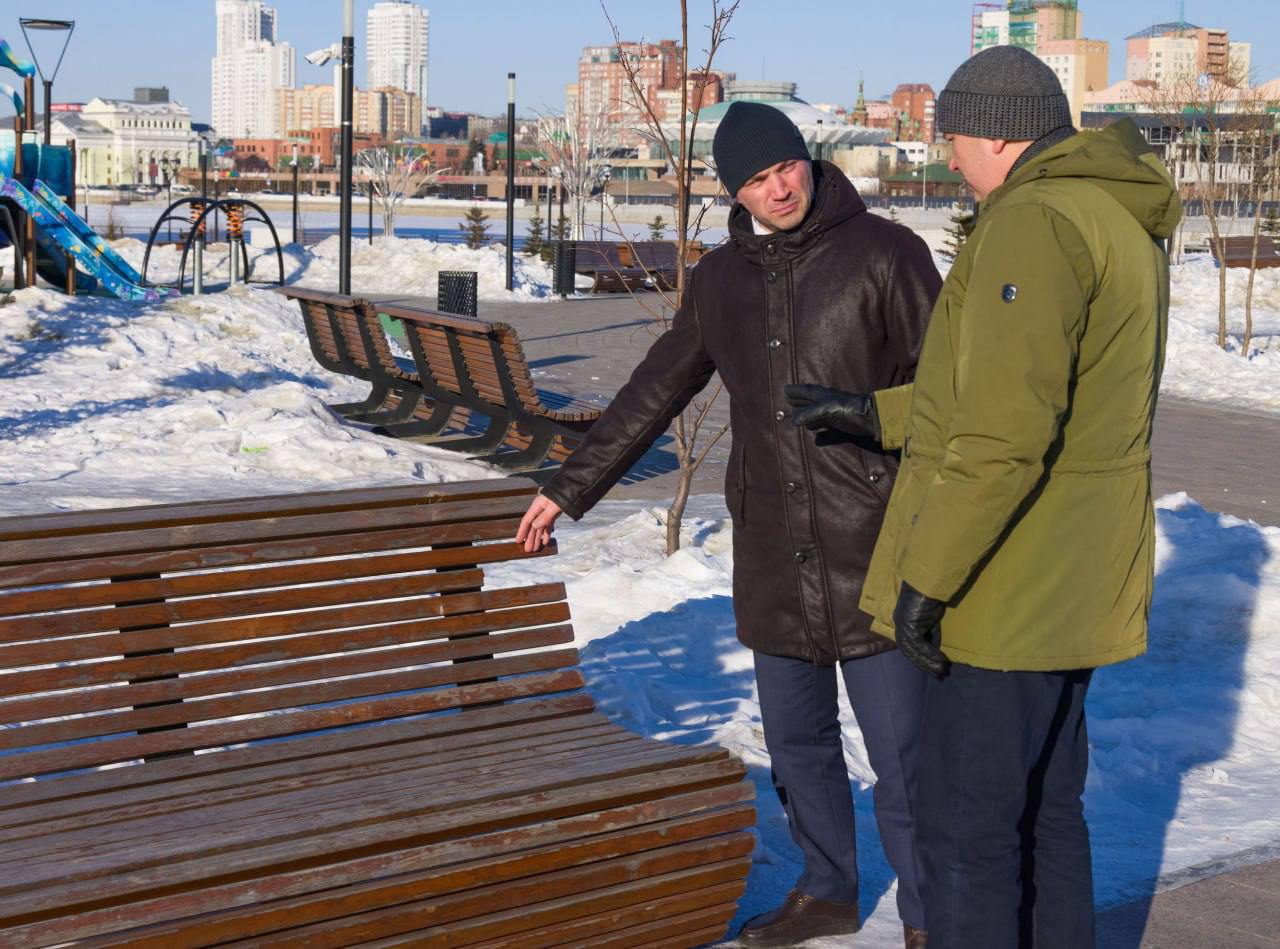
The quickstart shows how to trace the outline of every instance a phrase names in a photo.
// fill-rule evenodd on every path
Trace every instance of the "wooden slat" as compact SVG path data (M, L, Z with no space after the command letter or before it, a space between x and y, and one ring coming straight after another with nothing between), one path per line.
M138 871L164 860L206 865L209 876L215 875L226 854L329 832L342 826L354 828L398 816L437 814L441 820L456 819L457 812L477 806L478 801L461 796L462 789L474 789L491 801L514 795L539 768L525 751L505 754L490 754L473 761L457 754L437 761L428 753L400 763L394 760L351 774L335 772L306 779L282 778L241 794L234 787L187 806L139 807L135 816L106 820L67 820L62 827L9 837L0 866L21 866L20 874L32 877L57 872L58 861L67 860L68 875L79 872L81 878ZM690 763L672 748L625 732L612 735L594 747L591 739L549 744L540 754L549 767L594 779L636 769L639 764L667 768ZM192 820L197 817L198 835L192 829Z
M532 949L570 945L578 949L633 949L644 946L672 949L705 945L722 937L736 910L736 901L745 889L745 884L725 884L708 890L624 907L604 914L584 917L566 923L518 933L519 949ZM470 944L472 949L511 949L513 942L500 940Z
M250 718L238 721L43 750L0 756L0 780L59 773L192 749L215 748L230 744L303 734L333 728L408 716L575 690L583 687L582 673L575 670L523 677L518 683L497 682L470 685L447 691L386 697L329 708Z
M513 517L488 522L463 519L459 522L368 532L282 538L270 543L253 542L216 545L194 549L173 548L116 555L105 555L78 561L59 561L0 568L0 586L27 587L43 584L62 584L192 570L213 570L315 558L350 556L394 550L418 549L448 544L473 544L479 541L507 539L513 536L520 520Z
M219 673L187 679L164 679L117 690L113 696L94 699L105 704L100 714L84 715L4 730L0 737L0 749L31 748L47 744L284 709L373 695L385 690L437 687L476 681L487 676L511 675L562 667L576 660L576 653L561 651L490 662L480 661L496 653L572 642L572 628L563 626L506 635L476 637L391 651L377 650L335 659L306 660L247 673ZM51 701L42 697L23 703L24 709L45 712L76 707L73 701ZM399 672L383 672L429 662L448 662L445 666ZM343 675L343 685L316 680ZM226 693L250 687L258 691ZM19 717L17 712L6 710L6 717ZM138 707L121 711L109 711L130 705Z
M508 497L528 497L537 493L537 486L527 479L514 477L481 481L308 492L206 501L139 505L89 511L26 515L0 518L0 542L42 537L183 524L188 525L245 518L284 517L308 514L350 512L370 508L428 504L448 505Z
M81 849L70 856L50 857L47 839L38 858L21 859L10 851L3 855L7 871L0 885L0 918L22 923L23 917L98 899L106 892L116 899L159 889L161 893L200 881L228 882L243 874L286 864L295 867L361 856L402 843L427 844L521 825L532 819L553 819L644 800L672 791L712 786L741 779L742 767L713 754L660 746L656 750L609 760L590 755L551 774L509 774L500 786L480 767L471 778L457 779L450 791L462 805L443 805L421 790L329 802L282 821L270 810L256 817L193 829L186 820L165 837L148 829L143 850L127 839L122 846L100 842L97 836L65 835L82 839Z
M394 645L452 635L461 635L564 622L569 612L557 583L546 585L388 601L171 627L157 627L67 641L101 656L125 656L102 661L0 674L0 695L12 696L63 689L79 689L159 675L189 674L378 645ZM136 654L180 647L180 651L163 655ZM43 643L19 648L35 650L47 648ZM322 634L303 638L302 633Z
M80 644L88 647L88 653L77 651L77 643L30 642L165 624L191 623L208 620L226 620L263 614L420 596L478 586L483 578L482 570L467 567L456 572L467 574L468 583L459 583L449 571L416 572L391 576L368 576L348 581L278 585L271 589L230 592L214 596L184 597L101 608L68 610L0 619L0 643L25 643L17 647L0 645L0 668L12 668L44 662L65 661L113 653L94 647L92 638ZM249 578L247 572L241 571L237 575L221 574L220 579L231 581Z
M157 949L196 943L177 940L183 932L192 937L190 917L205 913L194 925L212 941L245 938L280 928L281 922L304 924L331 917L326 903L342 885L346 899L378 903L456 891L467 886L494 884L522 876L648 849L656 843L738 831L754 824L754 811L743 803L751 798L751 784L735 783L698 791L436 843L403 847L392 852L290 870L271 877L223 884L69 916L50 922L2 932L8 944L30 946L150 924L156 927L148 932L132 931L128 941Z
M594 710L594 703L585 692L550 699L469 711L467 716L445 716L293 738L287 742L270 742L189 758L149 761L143 766L94 771L37 782L25 782L0 787L0 808L22 808L54 802L91 801L98 795L142 788L164 791L170 788L181 794L186 781L212 780L232 783L262 767L282 766L300 770L348 752L389 747L411 740L453 741L492 735L494 740L501 740L507 729L546 727L584 727L581 722L596 723L608 721Z
M581 949L683 949L692 949L721 941L737 909L737 900L745 889L743 885L733 889L725 889L726 901L688 912L652 920L655 913L642 911L637 914L640 919L651 919L638 925L595 937L588 933ZM663 903L657 911L667 915L674 911L674 903Z
M698 878L722 882L725 875L745 876L750 860L740 864L741 858L749 857L755 841L745 834L654 849L506 882L499 885L470 888L450 896L437 896L358 913L343 913L341 918L293 927L276 935L255 937L254 945L324 949L366 942L371 939L414 933L433 927L449 927L452 936L468 930L479 917L491 918L498 913L514 914L523 909L538 915L546 903L646 880L696 870L702 865L716 867L711 876ZM520 946L559 945L531 940L522 932ZM722 868L727 861L740 862L726 875Z
M679 914L737 899L745 888L744 869L737 860L719 863L565 897L529 907L496 913L404 935L366 941L362 944L369 949L408 945L468 946L502 940L509 946L525 947L524 934L580 920L588 932L637 923L668 913ZM552 942L536 942L531 945L565 945L563 938ZM566 944L574 945L571 936Z
M115 792L15 809L0 814L0 840L27 838L181 811L197 811L215 804L277 794L304 787L361 782L364 777L422 768L450 767L493 760L497 756L514 763L552 750L573 750L588 744L595 750L646 740L608 723L578 727L555 721L537 723L541 728L505 728L454 736L452 740L432 739L350 751L332 756L336 760L294 762L244 771L206 775L198 780L176 781L166 785L126 788ZM501 732L505 737L491 737L490 732Z
M72 548L65 537L43 537L35 539L10 541L0 546L0 557L11 563L53 560L165 549L183 549L253 541L272 542L291 538L347 532L358 533L372 530L402 528L408 525L427 526L473 519L513 517L528 508L528 497L517 496L491 500L446 504L420 504L284 517L270 516L254 519L149 528L81 536Z
M0 592L0 617L57 610L70 610L184 597L205 596L296 585L385 576L435 569L523 559L524 546L513 542L466 548L456 547L407 553L300 562L242 570L222 570L151 579L126 580L82 586L65 586L16 592ZM7 665L0 660L0 669Z

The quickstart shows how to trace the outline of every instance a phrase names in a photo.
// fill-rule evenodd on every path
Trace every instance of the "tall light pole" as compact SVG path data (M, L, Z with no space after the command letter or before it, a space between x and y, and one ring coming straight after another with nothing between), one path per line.
M507 198L506 221L506 289L510 291L514 286L514 207L515 125L515 72L508 72L507 119Z
M299 220L299 197L298 192L299 184L298 146L295 142L292 147L291 173L292 177L292 236L291 243L297 244L301 243L298 232Z
M51 102L53 82L59 70L75 25L75 21L37 18L20 18L19 22L33 60L43 82L44 92L44 122L43 143L48 146L51 141ZM46 77L32 46L27 30L58 31L65 31L66 35L57 62L50 75Z
M339 293L349 296L351 287L353 134L353 110L354 22L353 0L344 0L344 30L341 43L342 107L341 130L340 214L339 228L340 232Z

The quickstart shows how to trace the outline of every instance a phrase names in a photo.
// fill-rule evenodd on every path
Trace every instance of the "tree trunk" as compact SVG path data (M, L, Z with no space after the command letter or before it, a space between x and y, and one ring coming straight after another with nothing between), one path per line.
M676 442L679 464L677 485L673 499L669 507L666 528L666 555L670 556L680 549L683 518L691 491L693 477L696 470L692 449L688 439L683 412L678 418L676 424Z

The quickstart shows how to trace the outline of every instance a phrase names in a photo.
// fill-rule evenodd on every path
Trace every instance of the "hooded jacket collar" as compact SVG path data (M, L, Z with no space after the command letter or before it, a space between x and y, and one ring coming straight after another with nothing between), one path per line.
M758 235L753 231L751 215L743 205L735 203L729 215L729 230L732 241L744 258L755 265L762 265L766 258L771 262L790 260L801 256L822 239L824 233L866 211L866 206L847 177L836 166L824 161L815 161L813 165L814 183L814 198L808 214L799 226L789 231Z
M1005 196L1017 188L1037 180L1072 178L1089 181L1115 198L1152 236L1164 239L1172 235L1181 216L1181 202L1168 172L1143 139L1132 120L1122 120L1098 132L1081 132L1047 149L1013 172L1006 182L992 192L978 210L984 215Z

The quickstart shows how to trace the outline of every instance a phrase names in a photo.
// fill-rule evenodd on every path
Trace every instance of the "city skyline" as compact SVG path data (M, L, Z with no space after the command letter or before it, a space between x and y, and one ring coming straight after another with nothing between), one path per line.
M715 65L745 78L794 81L803 100L853 105L860 74L870 98L887 97L900 82L927 82L940 90L950 72L968 56L970 3L930 0L914 5L909 30L903 31L899 5L807 0L808 16L744 0ZM562 2L534 17L526 4L494 0L479 19L474 4L445 0L420 4L429 11L433 37L429 106L496 115L505 109L506 71L517 71L520 114L562 110L565 83L573 81L582 47L611 42L611 30L597 0ZM42 0L40 14L77 20L77 28L54 88L56 101L87 101L93 97L128 98L135 86L168 86L173 97L189 107L196 122L211 120L210 63L216 40L213 0L184 0L194 14L175 20L172 1L134 0L128 7L147 27L129 28L119 22L118 7L90 0ZM1233 38L1253 42L1253 70L1259 82L1280 77L1280 14L1268 0L1235 0L1214 4L1192 1L1185 12L1190 23L1230 30ZM1111 4L1101 0L1083 0L1084 35L1111 43L1110 82L1124 77L1124 38L1155 23L1176 19L1177 5L1166 0ZM281 19L278 39L303 53L331 44L341 31L341 1L271 0ZM614 9L624 39L655 40L677 36L675 4L671 8ZM356 7L356 76L363 77L367 68L365 20L376 0L358 0ZM690 10L691 67L699 65L705 11L700 8ZM332 82L332 69L307 66L299 55L296 84ZM0 24L0 34L24 48L15 15L11 28ZM509 28L510 35L493 33L495 23ZM321 8L332 7L329 27ZM867 37L861 45L847 36Z

